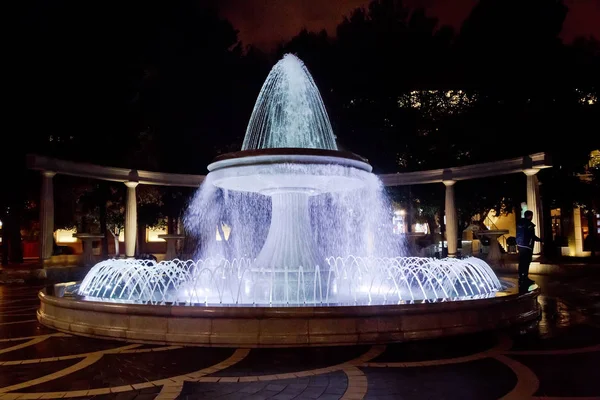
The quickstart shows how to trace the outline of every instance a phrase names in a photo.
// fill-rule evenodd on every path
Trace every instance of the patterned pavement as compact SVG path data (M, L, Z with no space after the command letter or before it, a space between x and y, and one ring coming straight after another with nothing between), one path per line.
M63 398L86 399L272 399L276 400L391 399L600 399L600 278L537 278L542 290L543 318L537 325L504 332L494 332L436 340L389 345L292 349L229 349L131 344L68 335L44 327L36 322L37 292L41 287L23 285L0 285L0 399L50 399Z

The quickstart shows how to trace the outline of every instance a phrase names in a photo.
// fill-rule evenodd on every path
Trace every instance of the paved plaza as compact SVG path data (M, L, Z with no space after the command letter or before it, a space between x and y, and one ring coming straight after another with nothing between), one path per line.
M79 399L327 399L492 399L561 398L600 399L600 277L572 278L534 277L542 289L543 316L538 325L504 332L493 332L439 340L389 345L293 349L236 349L187 347L135 344L72 336L43 327L36 321L37 293L41 286L25 285L0 285L0 399L74 398Z

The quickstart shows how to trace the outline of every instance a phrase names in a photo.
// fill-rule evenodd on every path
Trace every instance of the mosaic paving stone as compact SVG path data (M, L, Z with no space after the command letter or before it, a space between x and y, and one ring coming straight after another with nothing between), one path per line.
M49 334L56 333L56 331L45 327L41 325L36 321L28 322L14 324L0 325L0 338L14 338L34 336L41 335L45 335Z
M203 383L185 382L181 394L178 398L182 400L203 399L221 399L225 400L242 399L263 399L284 400L293 399L297 400L312 399L324 399L329 400L340 399L346 391L348 384L347 376L342 371L304 378L286 379L271 381L242 382L230 383Z
M493 348L497 343L497 338L485 332L485 334L459 336L436 340L430 340L393 344L388 345L384 353L372 360L374 362L406 362L425 361L452 358L466 356L484 351Z
M23 339L25 340L18 340L12 341L0 342L0 350L24 343L28 341L28 339Z
M185 382L181 387L174 383L170 388L179 399L249 399L304 400L308 399L337 400L352 389L354 398L381 400L422 398L443 399L494 399L505 395L515 388L518 378L523 382L531 376L537 376L540 385L536 393L522 392L519 398L534 396L563 397L600 397L600 351L587 348L600 345L600 314L596 317L600 277L571 279L535 277L543 292L540 302L544 314L535 329L518 328L509 331L513 344L511 349L497 359L488 358L445 365L419 366L402 366L402 362L444 363L448 359L476 354L494 347L498 342L498 333L487 333L436 340L388 345L384 352L369 362L381 367L344 367L349 375L340 370L321 375L260 381L260 376L285 374L334 366L355 359L370 350L371 346L357 346L299 349L253 349L238 363L210 375L207 379L230 378L223 382ZM25 383L17 392L52 395L46 392L63 392L95 388L105 390L103 395L80 395L75 399L118 400L148 400L156 398L161 390L160 386L140 387L119 393L106 393L112 387L172 377L215 365L229 357L236 349L212 349L193 347L142 353L105 354L96 362L64 376L34 385L28 381L62 371L81 362L81 358L40 363L0 366L0 388ZM0 351L29 342L31 337L56 333L34 321L37 302L37 291L41 287L0 285ZM100 351L128 345L126 343L73 336L48 338L36 344L0 354L0 361L19 361ZM150 349L165 346L155 345L138 345L135 349ZM393 362L400 363L393 367L381 366ZM243 378L255 381L235 382Z
M549 350L568 349L586 347L600 344L600 329L589 325L575 325L553 330L552 334L541 334L533 333L529 335L515 336L513 339L514 344L511 350L521 350L525 351L538 350Z
M366 399L376 400L407 399L496 399L507 393L515 386L517 379L512 370L498 361L491 359L486 359L465 363L427 367L405 368L362 368L368 380L368 389Z
M4 312L9 311L12 309L33 308L37 308L39 305L39 300L35 297L30 297L23 299L11 300L7 300L0 297L0 312Z
M532 370L541 382L536 396L563 397L593 397L600 396L600 351L595 352L574 354L546 355L537 355L527 356L511 355L510 357L520 362Z
M60 361L32 364L10 365L0 365L0 388L13 385L35 379L61 370L75 364L80 360L65 360Z
M310 369L316 369L336 365L356 358L367 352L371 346L355 346L351 347L334 347L312 348L284 349L253 349L245 359L233 366L224 370L215 373L214 376L235 376L258 375L281 374L300 371Z
M72 337L51 337L41 342L9 353L0 354L0 361L15 360L23 360L39 358L59 357L69 355L87 353L102 350L106 350L121 347L126 345L126 343L81 337L74 341Z
M134 390L126 392L102 395L85 396L77 397L71 397L68 399L75 400L141 400L151 400L156 398L161 389L160 387L155 387L138 390Z
M156 380L193 372L213 365L228 358L234 351L230 349L212 348L184 348L162 352L121 354L106 354L98 361L90 366L69 375L69 390L80 390L109 387L140 383ZM35 392L51 392L64 390L64 383L59 380L55 380L32 387L30 391Z
M24 315L0 315L0 322L0 326L4 326L2 324L20 322L24 321L35 320L35 314L28 314Z

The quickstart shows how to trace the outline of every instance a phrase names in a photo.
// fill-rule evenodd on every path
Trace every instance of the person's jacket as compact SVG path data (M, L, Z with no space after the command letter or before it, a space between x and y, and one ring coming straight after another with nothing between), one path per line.
M529 220L525 218L521 218L517 223L516 232L516 236L517 246L526 247L532 249L535 241L541 241L541 239L535 235L535 227L536 225Z

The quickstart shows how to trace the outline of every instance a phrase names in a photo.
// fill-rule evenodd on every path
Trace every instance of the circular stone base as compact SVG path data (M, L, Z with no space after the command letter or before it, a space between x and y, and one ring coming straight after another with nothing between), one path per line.
M541 311L537 300L540 290L535 284L526 293L519 293L514 287L487 299L412 304L361 306L253 307L147 305L84 301L71 298L53 296L46 290L40 291L41 306L37 313L39 322L49 327L73 334L134 342L224 347L288 347L375 344L434 338L501 328L534 320L540 316Z

